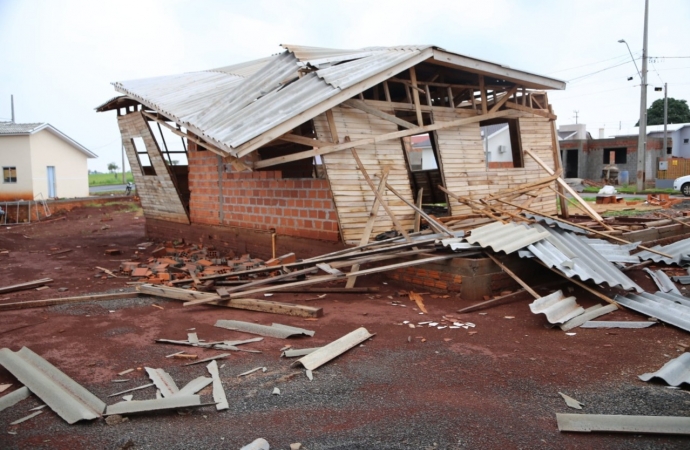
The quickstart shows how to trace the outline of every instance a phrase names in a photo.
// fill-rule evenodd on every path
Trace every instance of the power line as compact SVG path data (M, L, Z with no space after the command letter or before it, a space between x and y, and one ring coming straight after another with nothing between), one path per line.
M582 65L564 69L562 69L548 73L549 75L552 74L566 71L589 66L617 59L623 58L624 56L627 60L628 54L623 54L625 55L618 56L611 58L606 59L595 62Z
M568 80L567 81L568 83L594 75L611 69L617 67L625 65L630 63L633 62L632 60L630 61L626 61L600 70L587 74ZM641 58L636 58L639 59Z

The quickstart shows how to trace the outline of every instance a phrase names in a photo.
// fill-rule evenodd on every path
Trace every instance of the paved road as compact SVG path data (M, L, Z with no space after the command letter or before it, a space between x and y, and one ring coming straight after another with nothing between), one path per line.
M91 194L99 192L120 191L124 191L126 186L125 184L120 184L116 185L94 186L90 186L89 190Z

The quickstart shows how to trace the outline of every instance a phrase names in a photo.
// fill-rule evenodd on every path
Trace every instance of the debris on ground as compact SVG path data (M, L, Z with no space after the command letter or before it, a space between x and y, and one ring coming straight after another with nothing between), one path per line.
M660 369L655 372L640 375L639 378L644 381L649 381L655 379L661 379L670 386L680 386L684 384L690 385L690 353L683 353L678 357L669 361Z
M564 400L569 407L576 409L582 409L583 404L571 397L561 392L558 392Z

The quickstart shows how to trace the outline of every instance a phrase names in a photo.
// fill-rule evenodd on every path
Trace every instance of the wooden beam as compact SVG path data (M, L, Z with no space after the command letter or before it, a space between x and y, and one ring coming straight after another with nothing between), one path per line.
M530 107L511 102L506 102L505 104L506 108L517 110L529 113L547 118L551 120L556 120L557 116L547 111L538 109L534 109Z
M492 106L491 110L489 110L489 114L499 110L510 98L516 91L517 93L518 86L516 85L509 89L502 98Z
M408 136L416 135L451 127L460 126L501 117L514 116L515 112L503 110L488 114L468 117L446 122L438 122L433 124L395 132L388 133L374 137L351 141L285 156L278 157L256 162L254 168L263 168L287 162L295 161L316 156L367 145Z
M493 299L475 304L474 305L457 310L456 313L462 314L463 313L467 313L483 309L488 307L497 306L523 299L526 295L528 291L521 289L517 291L512 293L497 297Z
M556 122L552 120L551 125L552 151L553 153L554 167L557 171L559 168L562 172L563 167L561 157L557 131ZM561 210L561 214L565 219L569 219L568 202L564 194L564 190L561 184L557 184L557 191L559 195L559 202ZM553 113L552 109L549 105L549 111Z
M414 228L413 230L415 233L420 231L421 223L421 215L417 212L415 212L414 223ZM419 209L422 209L423 199L423 193L424 189L423 187L418 190L416 205Z
M333 143L334 144L338 144L340 142L339 139L337 128L336 126L332 109L328 109L325 114L329 125L329 130L331 135L331 139Z
M259 299L241 298L233 298L229 300L221 300L220 297L214 294L205 293L177 288L145 284L138 287L139 291L143 294L148 295L152 295L166 298L185 301L185 306L190 302L203 300L202 304L209 304L219 306L223 306L238 309L248 310L312 318L324 316L322 308L316 308L305 306Z
M403 197L398 191L393 188L390 184L386 183L386 187L395 195L424 218L430 226L438 231L446 234L453 238L455 236L452 232L441 223L436 221L423 211L423 209L419 208L415 205Z
M430 107L434 105L433 104L430 89L429 84L425 85L425 93L427 101L427 105Z
M585 208L590 216L591 217L605 228L611 231L614 229L604 222L602 217L588 204L580 197L578 193L567 184L562 178L558 177L556 180L558 184L564 188L569 194ZM540 157L528 149L524 149L524 152L534 159L549 175L554 175L555 173Z
M383 119L408 129L418 127L414 124L382 111L367 104L363 101L351 99L344 102L343 104L360 110L372 115Z
M454 108L455 108L453 94L452 89L449 85L447 88L447 92L449 107Z
M286 142L295 143L312 147L322 147L332 145L332 143L328 142L297 135L290 133L286 134L277 139Z
M486 115L488 111L487 110L487 96L484 77L483 75L478 75L479 81L479 87L481 98L481 102L482 114Z
M391 219L397 231L404 237L407 242L410 242L411 240L407 232L387 204L382 194L379 193L368 174L355 149L351 148L351 152L357 164L357 166L362 173L368 185L384 209Z
M380 205L381 204L377 196L373 203L368 220L361 238L359 246L366 245L369 241L378 213ZM382 197L385 193L386 182L390 171L390 166L385 166L378 188L378 192ZM356 277L352 277L347 280L346 288L353 288L356 282ZM359 270L361 265L356 264L351 267L351 272L355 272Z
M420 93L425 94L424 90L418 86L414 84L409 80L396 78L391 78L387 81L393 82L397 82L403 84L406 88L408 92L408 93L411 97L411 90L416 90Z
M414 66L409 69L411 81L413 89L412 93L413 97L413 101L416 109L416 114L417 118L418 126L422 126L424 125L422 113L420 107L419 109L420 104L419 91L418 93L416 71Z
M49 278L43 278L45 279L40 279L28 282L2 287L0 287L0 294L8 293L16 291L30 289L49 283L50 283L54 280Z
M542 298L541 296L522 280L518 276L499 261L496 257L489 253L485 254L496 264L507 274L512 278L519 284L529 293L536 299Z
M4 311L34 308L58 305L96 301L102 301L129 298L133 298L139 296L139 292L118 292L120 293L89 295L85 296L55 298L29 301L8 303L0 303L0 311Z
M387 81L384 81L383 84L385 97L387 102L392 102L391 96L390 93L389 86Z

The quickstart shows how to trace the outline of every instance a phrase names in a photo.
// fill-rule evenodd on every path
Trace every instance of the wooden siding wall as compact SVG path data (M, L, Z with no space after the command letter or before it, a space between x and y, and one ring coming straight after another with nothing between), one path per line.
M133 112L126 115L118 117L118 123L121 133L122 140L136 185L137 192L141 200L142 207L146 218L157 219L180 223L189 224L189 219L181 201L176 187L172 179L155 140L141 112ZM141 169L132 140L137 137L141 137L144 143L152 165L157 175L144 175Z
M527 155L523 155L525 168L508 168L486 169L484 151L479 123L438 130L439 152L447 189L460 196L471 196L477 199L517 185L530 182L549 175L532 159ZM553 158L551 132L551 123L545 118L535 116L530 118L521 117L519 121L522 149L530 149L553 168ZM550 214L557 213L555 192L542 192L538 198L533 201L531 208ZM449 121L461 118L452 111L435 110L433 114L434 122ZM451 215L471 213L470 209L454 200L450 202Z
M350 149L322 156L330 184L337 211L343 241L347 243L359 243L374 201L375 196L359 169ZM387 182L409 201L413 202L412 194L401 141L397 139L356 148L357 153L374 184L378 186L384 166L391 166ZM352 140L398 131L397 125L359 110L340 106L332 109L339 139L342 143L347 135ZM385 196L387 204L406 229L411 229L413 225L414 211L391 192L387 192ZM381 206L371 237L394 228L393 223ZM321 114L313 120L319 140L331 141L330 129L325 114Z

